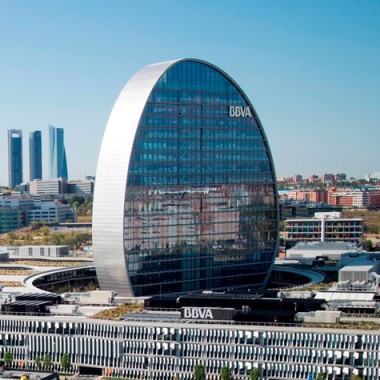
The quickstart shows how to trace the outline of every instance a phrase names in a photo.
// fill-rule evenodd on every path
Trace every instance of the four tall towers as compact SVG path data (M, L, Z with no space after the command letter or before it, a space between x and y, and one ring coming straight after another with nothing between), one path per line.
M23 182L23 157L22 130L12 129L8 131L8 162L9 188L12 189ZM67 179L68 175L66 155L64 141L64 129L54 127L49 125L50 164L49 177L51 179L61 177ZM34 131L29 133L29 168L30 180L42 179L42 131Z

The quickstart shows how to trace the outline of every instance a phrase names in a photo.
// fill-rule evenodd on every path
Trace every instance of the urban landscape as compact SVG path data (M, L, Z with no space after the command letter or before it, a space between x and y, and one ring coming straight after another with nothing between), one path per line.
M380 170L377 150L378 130L369 140L366 152L373 160L349 148L360 136L350 137L352 114L345 122L345 135L336 141L336 150L323 149L317 142L305 148L289 143L298 137L306 146L312 137L295 133L284 115L284 124L291 139L272 129L273 121L258 92L244 90L252 79L248 70L234 75L229 57L209 54L210 61L196 55L208 50L208 44L190 59L150 53L122 74L125 82L109 74L117 88L107 107L79 105L66 106L56 124L48 119L41 127L11 123L1 130L7 157L0 170L0 376L5 379L40 380L119 379L174 380L380 380ZM102 1L77 3L49 3L37 0L28 4L20 0L5 5L5 11L29 22L26 11L37 26L38 20L63 22L67 29L53 33L61 38L65 52L66 36L74 36L64 15L73 16L73 27L89 35L82 22L103 28L109 17L118 31L122 14L138 30L138 22L129 18L133 11L141 12L146 5L148 19L156 25L150 9L167 18L166 8L179 13L189 6L189 22L200 21L205 10L215 11L220 19L209 21L225 32L222 21L230 18L212 1L204 5L145 1L143 6L114 0L108 8ZM380 30L372 21L380 9L375 1L357 5L350 2L339 28L348 34L347 22L358 10L367 21L368 33ZM276 16L265 6L242 1L252 13L236 10L231 11L249 32L256 14ZM80 112L105 114L93 124L66 128L68 114ZM322 0L317 11L335 14L325 25L335 22L346 3L339 1L331 8ZM308 20L313 20L309 7L298 2L290 6ZM272 1L274 14L288 11L285 5ZM4 96L2 115L12 105ZM43 39L36 28L27 24L25 28ZM300 29L310 30L294 13ZM144 20L149 38L154 35ZM333 117L337 130L344 127ZM89 101L98 101L86 91ZM301 37L288 34L295 42ZM210 25L198 24L206 31ZM158 35L168 36L164 28ZM322 36L325 31L314 25ZM325 131L335 134L332 126ZM75 44L85 46L80 38Z

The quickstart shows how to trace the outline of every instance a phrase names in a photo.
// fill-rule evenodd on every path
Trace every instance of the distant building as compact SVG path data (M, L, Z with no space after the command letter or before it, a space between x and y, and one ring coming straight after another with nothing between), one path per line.
M367 198L367 207L370 208L379 208L380 206L380 188L378 189L368 190L366 196L367 194L366 200Z
M337 205L345 207L365 207L365 196L364 192L360 189L346 188L339 189L332 187L327 190L327 203L334 205Z
M323 182L331 182L335 180L335 178L334 174L327 173L320 175L320 180Z
M363 218L342 218L342 214L338 212L322 213L315 213L314 218L305 218L287 219L285 222L285 236L288 246L292 246L299 241L342 241L360 243L363 238Z
M295 175L292 177L292 181L296 183L301 182L302 180L302 175Z
M346 174L340 173L334 175L334 180L337 181L346 181Z
M13 129L8 131L8 167L9 183L9 187L12 189L23 182L23 165L22 142L22 131L20 130Z
M351 253L355 253L358 251L357 247L355 243L339 242L322 242L312 241L314 242L306 241L301 241L296 243L294 247L287 249L286 254L286 258L297 259L314 259L319 256L326 257L331 260L339 260L343 254Z
M290 218L309 218L314 217L315 212L342 212L342 207L338 206L329 205L325 203L317 203L302 201L287 200L283 201L283 199L280 203L280 219L283 220Z
M25 246L15 247L15 255L21 258L25 258L32 257L36 258L43 257L65 257L69 255L69 246L59 245L55 246L55 245L42 246L38 246Z
M334 205L346 207L353 207L364 208L362 207L379 208L380 206L380 188L376 187L350 188L338 188L332 187L327 190L327 203Z
M42 136L41 131L34 131L29 133L29 160L30 176L30 180L34 180L37 179L42 180Z
M66 179L62 178L53 178L55 179L43 180L36 180L30 181L29 188L29 192L34 195L55 194L63 194L67 193L67 183Z
M23 219L23 215L22 210L16 208L4 207L0 206L0 233L4 233L21 228L22 226Z
M61 178L68 179L68 174L67 163L65 147L64 142L64 128L57 128L49 125L49 132L50 154L50 179Z
M89 195L93 194L94 190L94 186L95 184L94 180L87 180L83 181L68 181L67 184L67 192L70 194L85 195Z
M55 201L50 202L36 202L34 206L28 213L28 222L35 221L39 221L49 223L60 222L64 222L68 220L74 221L76 220L75 215L68 204L61 204Z
M316 175L311 175L308 177L308 181L311 183L313 183L319 181L319 177Z
M288 199L300 200L304 200L304 201L317 203L318 202L326 202L327 198L327 193L325 189L298 189L296 190L292 190L288 192Z
M3 215L0 228L0 232L7 232L21 227L27 225L27 214L30 209L34 206L34 202L33 198L27 195L19 195L15 196L0 196L0 207L3 211Z
M376 180L374 181L379 180L380 180L380 172L373 172L375 173L371 173L365 176L365 178L367 181Z

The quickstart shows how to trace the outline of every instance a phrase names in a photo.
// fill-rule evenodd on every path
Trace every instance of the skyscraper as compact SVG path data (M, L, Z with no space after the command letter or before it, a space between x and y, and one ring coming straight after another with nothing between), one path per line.
M50 154L50 179L62 177L63 178L68 179L68 173L64 140L64 128L57 128L49 125L49 132Z
M41 131L34 131L29 133L29 160L30 176L30 180L38 179L42 180L42 138Z
M22 131L13 129L8 131L8 167L9 183L9 187L12 189L23 182L23 166L22 143Z
M279 217L275 170L268 142L260 121L250 101L241 88L225 73L214 65L196 59L183 59L148 66L136 73L124 88L114 106L105 131L98 162L94 199L93 236L94 257L98 280L102 289L114 290L124 296L143 296L168 293L178 294L210 289L226 289L236 287L262 288L268 282L278 244Z

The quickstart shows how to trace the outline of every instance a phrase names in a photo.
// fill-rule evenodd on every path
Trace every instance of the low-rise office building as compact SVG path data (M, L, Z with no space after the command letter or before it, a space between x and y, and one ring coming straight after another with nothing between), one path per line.
M22 226L23 219L23 215L22 210L16 208L6 207L0 207L0 233L4 233L21 228Z
M38 195L47 194L62 194L67 193L67 180L63 178L53 178L55 179L43 180L31 180L29 186L29 190L30 194Z
M42 221L48 223L61 222L65 222L69 220L75 221L75 215L71 208L69 204L61 204L57 201L36 202L32 209L28 211L28 221Z
M338 212L332 212L330 213L315 213L314 218L302 218L286 219L285 224L285 237L290 247L299 241L343 241L360 243L363 238L363 218L342 218L342 214Z
M27 319L11 315L2 315L0 318L1 350L11 352L16 363L22 361L26 368L34 367L36 355L42 357L48 352L51 357L54 370L61 370L60 361L63 353L69 353L71 362L70 372L137 379L166 380L193 380L194 367L200 364L205 367L206 374L209 379L219 379L221 367L228 365L234 378L248 380L252 368L259 368L261 379L307 379L310 373L315 377L319 372L326 372L330 380L350 380L354 374L360 373L367 380L378 380L380 376L380 369L378 365L380 358L380 331L327 329L290 326L233 325L226 323L205 323L173 322L161 320L156 314L151 316L155 321L142 320L126 321L115 321L95 320L71 317L61 317L55 320L50 317L31 317Z
M15 255L21 258L29 258L34 257L32 258L43 257L64 257L69 255L69 246L60 245L54 246L55 245L44 246L38 245L40 246L25 246L15 247Z

